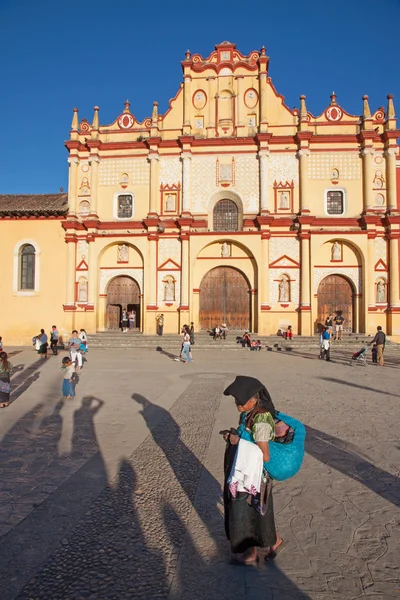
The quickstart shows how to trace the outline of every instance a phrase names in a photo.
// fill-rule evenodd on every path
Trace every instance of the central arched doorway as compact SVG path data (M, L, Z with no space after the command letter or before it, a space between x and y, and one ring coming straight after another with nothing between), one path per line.
M106 323L106 328L112 330L120 329L121 325L122 312L125 308L129 311L135 311L135 329L140 329L140 289L138 284L135 280L128 276L116 276L109 284L107 288Z
M320 330L325 323L326 318L331 314L335 315L340 312L345 320L344 323L344 332L352 332L354 325L354 295L352 286L348 279L340 275L331 275L324 278L320 283L318 289L318 315L317 330Z
M199 321L200 329L205 330L211 329L218 325L225 323L230 330L249 330L251 322L251 299L250 286L244 274L232 267L216 267L208 272L203 278L200 287L200 302Z

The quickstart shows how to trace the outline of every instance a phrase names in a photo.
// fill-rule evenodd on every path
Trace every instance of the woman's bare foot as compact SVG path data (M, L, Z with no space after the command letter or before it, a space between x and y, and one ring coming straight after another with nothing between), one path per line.
M233 564L245 566L247 565L251 565L258 562L258 556L257 549L256 547L252 547L247 550L247 551L240 555L233 557L231 561L232 563Z

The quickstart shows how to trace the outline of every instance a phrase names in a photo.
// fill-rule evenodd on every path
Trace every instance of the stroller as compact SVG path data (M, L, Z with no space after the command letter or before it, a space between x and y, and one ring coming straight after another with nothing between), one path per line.
M354 366L358 363L364 366L367 366L367 358L366 360L367 347L363 347L359 351L352 355L350 363L353 367Z

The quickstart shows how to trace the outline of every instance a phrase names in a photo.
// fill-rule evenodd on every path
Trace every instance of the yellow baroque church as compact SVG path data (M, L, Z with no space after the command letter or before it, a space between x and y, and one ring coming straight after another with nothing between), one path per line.
M194 322L196 330L205 330L225 322L229 329L271 334L291 324L294 334L312 336L330 312L342 312L345 331L373 333L379 324L395 339L400 339L399 247L400 227L400 159L397 130L392 95L387 97L387 107L371 111L367 95L360 100L361 116L348 114L333 93L318 117L308 112L305 96L300 96L300 108L290 109L271 81L266 48L243 56L233 43L223 42L207 57L187 52L182 64L183 79L165 114L159 114L156 101L150 117L139 123L128 101L113 123L101 126L98 106L91 123L74 110L68 148L69 177L68 194L0 196L0 224L2 248L0 289L1 311L0 333L5 344L27 343L38 330L56 324L63 336L75 328L92 333L120 328L122 310L135 311L135 327L146 334L156 334L156 315L165 314L164 333L178 333L184 323Z

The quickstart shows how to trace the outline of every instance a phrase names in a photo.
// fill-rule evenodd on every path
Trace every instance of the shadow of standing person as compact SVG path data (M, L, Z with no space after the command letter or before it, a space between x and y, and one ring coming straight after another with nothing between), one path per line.
M97 414L104 404L104 401L94 396L89 395L83 397L81 406L74 414L74 423L72 441L72 449L71 456L88 458L99 450L95 428L94 419Z
M206 486L213 501L206 507L202 506L196 508L201 519L220 551L226 554L227 548L225 541L215 534L223 519L218 507L221 497L221 484L206 470L202 462L206 454L214 420L214 415L210 414L199 405L191 412L191 421L184 421L182 430L169 411L152 403L140 394L134 393L131 398L142 406L141 413L150 431L154 441L162 451L168 462L178 483L189 501L184 520L188 519L191 509L194 504L200 478L204 472L206 479ZM188 444L183 441L182 436L187 440ZM194 426L195 433L190 429ZM186 415L180 416L183 420Z

